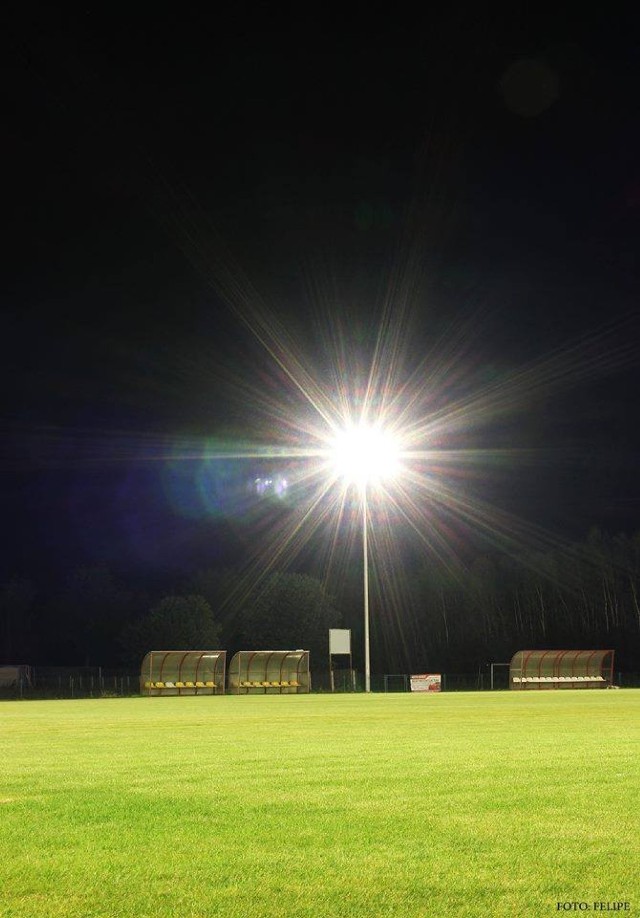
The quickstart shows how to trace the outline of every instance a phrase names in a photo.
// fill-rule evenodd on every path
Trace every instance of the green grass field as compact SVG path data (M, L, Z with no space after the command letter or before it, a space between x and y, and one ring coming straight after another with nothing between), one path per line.
M243 918L354 916L550 916L558 913L557 902L630 902L628 914L640 914L640 690L479 694L151 698L1 703L2 765L0 776L0 915L13 917L190 918L216 916Z

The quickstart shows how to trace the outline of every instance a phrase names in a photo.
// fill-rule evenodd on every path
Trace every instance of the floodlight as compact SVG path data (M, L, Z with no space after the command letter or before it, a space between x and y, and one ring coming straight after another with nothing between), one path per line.
M399 469L399 449L397 443L391 434L377 426L358 425L345 429L336 436L331 446L331 460L335 474L347 484L355 484L362 490L370 483L374 484L394 476Z

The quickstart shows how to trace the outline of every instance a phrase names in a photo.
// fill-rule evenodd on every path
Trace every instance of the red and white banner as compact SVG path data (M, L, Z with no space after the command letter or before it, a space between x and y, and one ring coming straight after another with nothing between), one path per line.
M410 677L411 692L441 692L441 674L418 674Z

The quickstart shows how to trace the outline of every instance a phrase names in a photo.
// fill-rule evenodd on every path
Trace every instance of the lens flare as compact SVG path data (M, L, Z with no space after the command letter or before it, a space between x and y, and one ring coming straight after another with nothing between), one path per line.
M168 498L176 512L197 517L199 499L208 515L244 515L250 497L263 507L254 514L245 556L244 583L248 592L273 569L290 567L308 550L327 583L337 583L347 570L360 536L362 499L353 500L353 491L366 485L371 534L372 579L387 616L404 606L411 580L402 569L411 552L454 569L471 532L508 553L563 547L555 536L482 498L479 483L489 482L498 496L513 465L549 461L550 449L532 447L520 436L517 418L534 416L537 405L547 405L558 392L593 382L637 362L637 318L609 323L520 365L505 360L490 371L480 363L482 316L453 320L445 329L415 336L414 317L426 314L420 288L426 245L419 233L409 247L399 246L397 259L372 309L349 309L347 294L334 285L334 271L320 269L308 278L303 328L275 312L228 249L195 198L162 180L153 185L153 207L187 258L237 321L239 333L229 349L206 338L172 348L170 373L163 356L153 368L162 388L149 390L149 370L132 369L130 390L151 395L147 407L154 411L157 392L173 397L177 379L181 403L192 405L202 392L205 405L193 422L181 421L188 434L45 428L4 438L0 459L4 467L91 467L95 465L153 463L167 468ZM402 641L415 640L405 619L396 619ZM235 479L241 466L251 487L240 493ZM234 609L241 597L229 594L227 606ZM177 460L185 466L185 476L174 473ZM215 441L208 438L212 428L219 432ZM213 393L217 406L208 414ZM564 571L571 571L570 550Z

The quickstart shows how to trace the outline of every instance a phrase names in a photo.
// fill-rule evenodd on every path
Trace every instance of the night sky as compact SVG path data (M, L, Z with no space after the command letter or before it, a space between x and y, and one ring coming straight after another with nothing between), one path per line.
M130 570L230 564L243 537L237 494L260 468L252 462L221 462L209 484L218 501L202 508L186 454L208 438L227 443L286 442L287 430L259 409L262 394L298 413L302 403L250 326L255 316L324 385L331 377L328 339L339 342L356 377L368 367L385 306L405 321L403 359L409 376L425 357L445 366L435 398L454 399L513 376L522 367L555 366L549 386L519 394L509 415L470 425L467 443L528 451L520 458L465 483L479 495L564 538L579 538L594 524L609 532L640 530L637 321L640 214L637 19L596 13L534 15L517 9L499 17L449 6L409 16L379 18L365 5L353 14L237 4L234 12L114 12L89 6L75 14L32 7L8 19L7 71L2 85L4 141L2 316L2 577L63 573L78 564L101 560Z

